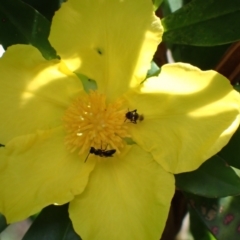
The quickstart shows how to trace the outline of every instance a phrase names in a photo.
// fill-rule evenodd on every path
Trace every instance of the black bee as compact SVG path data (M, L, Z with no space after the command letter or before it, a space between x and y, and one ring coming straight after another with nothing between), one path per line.
M113 154L117 151L114 149L107 150L105 149L96 149L93 147L91 147L89 152L84 162L86 162L89 156L89 154L93 154L101 157L113 157Z
M132 111L128 111L125 115L126 118L125 121L128 120L130 120L130 122L136 124L138 120L139 121L142 121L144 119L143 115L141 115L137 113L137 109L136 109Z
M0 147L4 147L6 146L0 143Z

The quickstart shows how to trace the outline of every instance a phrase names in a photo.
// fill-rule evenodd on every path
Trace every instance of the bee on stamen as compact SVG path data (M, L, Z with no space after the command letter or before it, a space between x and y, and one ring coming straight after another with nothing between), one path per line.
M125 114L126 119L125 117L125 121L128 120L130 120L131 123L137 124L137 121L142 121L144 118L144 116L140 114L137 113L137 109L136 109L132 111L127 110L129 111Z
M97 156L104 157L113 157L113 155L116 151L116 149L112 149L108 150L100 148L101 149L96 149L93 147L91 147L89 152L84 162L86 162L90 154L93 154Z

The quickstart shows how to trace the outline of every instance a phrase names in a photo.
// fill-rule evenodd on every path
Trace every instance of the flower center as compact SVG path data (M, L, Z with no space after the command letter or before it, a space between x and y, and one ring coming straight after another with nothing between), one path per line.
M106 96L95 91L91 91L88 95L85 95L76 99L70 106L67 110L64 116L64 124L67 132L66 139L66 145L68 149L72 152L79 148L79 154L89 151L91 147L98 149L116 149L117 152L120 152L120 150L124 145L123 138L128 137L127 128L127 124L125 124L125 118L126 110L121 109L122 101L118 99L115 103L106 104Z

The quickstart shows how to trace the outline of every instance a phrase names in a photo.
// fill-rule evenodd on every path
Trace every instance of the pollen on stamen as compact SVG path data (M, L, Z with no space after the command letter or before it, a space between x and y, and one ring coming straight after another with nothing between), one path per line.
M63 119L66 132L66 137L65 142L68 149L72 152L76 150L81 154L87 151L92 147L98 149L102 148L115 149L119 153L124 146L123 138L130 137L127 130L128 125L124 123L126 110L122 108L122 101L118 100L113 103L106 104L106 96L96 91L90 91L90 93L82 96L78 98L70 105L65 114Z

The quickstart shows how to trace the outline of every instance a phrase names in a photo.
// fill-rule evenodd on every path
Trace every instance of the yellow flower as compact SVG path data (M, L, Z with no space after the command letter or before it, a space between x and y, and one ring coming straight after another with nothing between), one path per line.
M75 230L84 239L94 240L131 239L143 239L150 240L159 239L164 228L174 190L174 174L196 169L207 159L219 151L228 141L239 124L239 94L233 90L227 79L213 71L202 71L187 64L169 64L162 67L160 75L144 81L154 53L161 39L162 31L160 20L154 16L153 8L149 0L118 0L70 0L55 14L49 39L60 55L62 60L45 61L37 50L30 46L17 45L9 48L0 61L1 86L0 99L0 143L6 146L0 148L0 210L7 218L9 222L19 221L39 211L49 204L70 202L69 213ZM77 76L83 76L96 81L97 90L86 92ZM111 150L117 150L109 153L109 157L100 156ZM88 156L91 148L96 150Z

